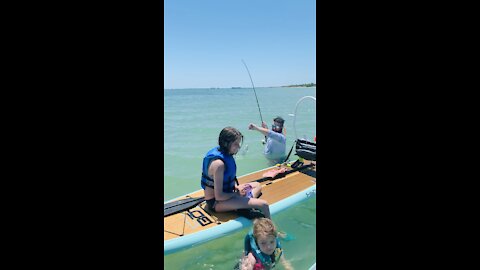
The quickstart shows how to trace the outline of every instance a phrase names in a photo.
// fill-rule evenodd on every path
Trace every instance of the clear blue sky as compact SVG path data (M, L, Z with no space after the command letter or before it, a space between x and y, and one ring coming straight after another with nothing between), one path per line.
M316 0L164 0L164 88L251 87L250 79L241 59L246 62L256 87L276 86L316 82Z

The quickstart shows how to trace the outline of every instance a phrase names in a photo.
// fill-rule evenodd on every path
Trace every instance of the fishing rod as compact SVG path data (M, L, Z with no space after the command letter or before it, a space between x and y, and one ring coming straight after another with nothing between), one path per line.
M263 120L259 104L258 99L255 88L251 75L247 66L244 60L242 58L242 61L247 71L251 81L254 92L256 99L258 109L260 114L261 122L263 125ZM265 143L266 141L266 135L265 137Z
M259 104L255 89L255 87L251 76L248 68L246 64L242 58L242 61L247 70L249 76L251 81L254 92L256 99L257 105L260 115L260 117L263 124L263 120Z

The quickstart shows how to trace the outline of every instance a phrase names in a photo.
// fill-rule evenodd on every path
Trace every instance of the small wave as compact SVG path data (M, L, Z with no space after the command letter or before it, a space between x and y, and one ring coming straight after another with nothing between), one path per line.
M300 221L300 225L306 228L313 229L316 227L314 226L313 225L301 222Z

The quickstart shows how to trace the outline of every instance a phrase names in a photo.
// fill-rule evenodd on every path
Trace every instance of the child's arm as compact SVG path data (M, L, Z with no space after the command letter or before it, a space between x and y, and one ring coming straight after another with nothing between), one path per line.
M245 256L242 258L241 265L240 269L243 270L253 270L254 266L256 262L255 257L250 253L249 252L248 256Z
M294 270L291 264L288 260L286 260L284 256L281 256L280 258L280 262L284 267L287 270Z

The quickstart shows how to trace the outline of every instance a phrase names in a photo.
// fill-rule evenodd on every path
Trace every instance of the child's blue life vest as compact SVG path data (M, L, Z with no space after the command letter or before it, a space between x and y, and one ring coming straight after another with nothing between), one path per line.
M201 186L204 190L206 186L214 188L214 183L213 179L208 176L208 167L214 160L219 159L223 161L225 168L223 178L223 192L228 193L233 193L235 188L236 178L236 164L234 159L232 155L225 154L219 151L219 147L218 146L211 149L205 156L203 160L202 173L201 182Z

